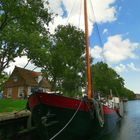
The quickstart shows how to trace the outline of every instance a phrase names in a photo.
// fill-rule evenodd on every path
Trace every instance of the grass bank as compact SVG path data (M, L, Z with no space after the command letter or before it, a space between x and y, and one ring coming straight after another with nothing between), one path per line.
M8 112L19 111L25 108L26 106L27 100L20 100L6 99L0 99L0 113L4 112Z

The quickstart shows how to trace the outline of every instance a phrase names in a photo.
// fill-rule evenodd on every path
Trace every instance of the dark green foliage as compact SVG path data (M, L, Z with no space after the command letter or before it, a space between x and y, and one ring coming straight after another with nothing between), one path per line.
M104 93L105 94L109 94L111 88L115 93L115 90L116 86L119 87L123 87L124 85L124 81L113 69L109 68L107 64L102 62L101 62L96 63L98 64L92 65L91 69L92 77L93 84L92 82L93 88L93 90L98 91L100 91Z
M119 75L111 68L109 68L107 64L102 62L99 62L94 65L93 64L91 68L92 80L92 88L94 92L101 92L102 94L102 95L106 96L110 94L110 91L112 91L113 95L122 97L126 97L130 99L131 97L131 99L135 97L133 92L124 87L124 79Z
M43 36L48 36L48 29L44 28L44 24L48 25L48 24L52 19L52 14L49 14L48 9L48 3L46 0L46 7L44 7L44 4L42 0L1 0L0 3L0 76L4 70L4 69L8 67L10 62L13 61L15 57L23 55L27 55L28 57L32 59L32 55L40 49L41 49L43 45L46 46L46 37Z
M126 98L130 100L132 100L136 98L136 96L133 91L130 90L124 87L122 91L121 96Z
M83 83L85 83L82 76L80 75L84 75L85 71L85 59L83 56L83 55L85 51L85 37L83 31L80 30L73 26L69 25L65 26L58 26L58 28L57 28L54 36L55 44L52 49L52 51L56 52L55 56L59 57L59 63L57 62L61 68L59 74L63 74L63 78L60 83L63 88L62 87L62 91L64 91L64 93L69 92L67 93L76 94L80 91L80 87L81 88ZM58 78L59 80L59 75Z
M38 66L42 67L44 73L47 73L47 77L49 77L52 86L52 90L58 90L69 96L75 96L81 93L81 88L85 86L85 81L84 77L85 73L85 59L84 55L85 51L85 37L83 31L80 30L73 26L69 25L65 26L58 26L55 31L55 33L52 37L52 44L48 51L47 49L46 51L46 55L44 57L43 55L34 60L34 63Z
M86 64L85 59L85 37L84 32L71 25L63 26L58 26L55 31L54 35L50 35L49 30L46 25L53 19L52 14L48 12L48 2L47 0L44 8L44 2L41 0L1 0L0 3L0 90L3 83L7 77L3 71L8 67L10 62L14 61L14 58L18 56L27 55L30 61L31 61L43 69L44 74L49 78L52 86L52 90L58 90L62 92L67 95L72 96L81 95L81 88L86 88L85 68ZM109 68L107 64L101 62L91 66L92 80L92 86L94 91L99 91L106 95L109 94L110 88L114 94L121 96L128 96L129 98L133 98L133 92L129 90L124 87L124 81L113 69Z
M0 75L0 92L4 90L3 89L4 84L8 78L9 77L6 73L2 73L4 74Z

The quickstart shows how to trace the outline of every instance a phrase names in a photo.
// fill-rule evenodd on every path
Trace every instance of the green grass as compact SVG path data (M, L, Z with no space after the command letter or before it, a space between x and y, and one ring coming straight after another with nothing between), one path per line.
M8 112L19 111L25 109L27 101L28 100L20 100L6 99L0 99L0 113L4 112Z

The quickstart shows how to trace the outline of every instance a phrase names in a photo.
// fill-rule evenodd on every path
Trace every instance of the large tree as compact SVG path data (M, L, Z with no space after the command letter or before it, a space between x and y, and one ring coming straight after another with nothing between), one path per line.
M137 98L136 97L136 96L134 92L130 90L125 87L124 87L122 91L122 96L128 98L130 100Z
M43 71L46 72L52 86L52 90L57 90L61 91L65 94L69 94L67 95L72 96L78 95L81 91L81 87L85 87L85 60L85 37L84 32L74 26L70 25L65 25L67 26L58 26L55 31L54 35L52 35L52 44L49 50L47 48L46 53L45 57L43 55L39 57L34 59L34 63L39 67L43 67Z
M13 61L15 57L23 55L26 55L30 58L34 53L39 52L40 48L44 47L44 46L48 45L47 37L49 33L47 28L44 27L45 23L47 26L52 19L52 14L48 12L48 1L44 2L43 0L1 0L0 3L0 77L2 77L4 70L4 69L8 67L10 62Z
M120 75L116 73L116 71L109 67L106 63L100 62L97 63L93 65L92 65L91 69L92 79L92 88L94 92L100 92L105 96L110 94L110 91L112 91L112 93L116 96L132 98L135 97L133 91L131 91L125 87L124 80Z
M0 79L0 92L3 91L4 84L9 77L10 76L6 74L8 73L4 73L2 77Z
M104 94L109 94L110 90L116 91L115 90L116 86L119 87L124 86L124 84L123 80L113 69L109 68L107 64L102 62L100 62L96 63L94 66L93 64L91 68L92 80L92 86L93 90L97 92L99 91L103 93Z

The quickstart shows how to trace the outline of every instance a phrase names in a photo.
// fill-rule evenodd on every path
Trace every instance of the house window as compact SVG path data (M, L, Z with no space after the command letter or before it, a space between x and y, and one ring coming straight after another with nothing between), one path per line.
M12 88L8 88L7 94L7 98L11 98L12 96Z
M28 87L28 91L27 96L30 96L32 94L31 89L31 87Z
M16 82L18 81L18 77L17 76L13 76L13 81Z
M18 97L20 98L24 98L24 87L19 87L18 90Z

